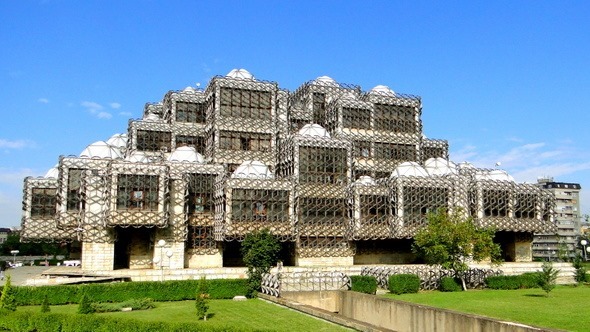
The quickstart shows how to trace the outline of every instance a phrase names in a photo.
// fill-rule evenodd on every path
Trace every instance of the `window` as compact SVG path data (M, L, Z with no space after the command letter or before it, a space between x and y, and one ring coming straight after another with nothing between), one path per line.
M308 223L312 224L320 222L330 223L336 221L341 220L347 216L344 199L338 198L302 198L300 201L299 220L303 223Z
M514 218L523 218L534 219L535 217L537 199L536 195L532 194L520 193L514 194Z
M137 131L137 149L141 151L170 151L171 141L171 132L138 130Z
M384 143L375 143L374 157L380 159L384 159L400 161L414 161L417 159L416 154L416 147L413 145L402 144Z
M232 221L251 221L255 220L266 221L288 221L289 209L289 205L288 201L289 195L289 191L283 190L251 189L232 189Z
M212 174L191 174L188 185L187 210L189 215L208 213L214 212L214 203L213 199L214 183L216 175Z
M403 188L403 211L404 219L409 220L425 219L426 215L430 212L434 212L440 208L446 208L448 205L448 198L449 194L447 188L405 186Z
M374 104L375 114L375 129L379 130L392 131L398 133L417 133L419 130L415 116L415 111L413 107L381 104Z
M360 198L361 219L366 222L374 222L387 221L387 217L389 214L390 207L389 200L386 196L364 195L361 195Z
M313 105L313 123L324 125L325 121L325 113L326 107L325 94L321 93L313 93L312 97Z
M271 118L272 97L271 92L221 87L220 116L247 118L266 120L270 120Z
M159 177L156 175L140 175L120 174L118 176L117 189L117 210L137 210L158 211L159 195L158 191L159 185L158 181Z
M192 103L188 102L178 101L176 104L176 122L197 123L205 123L205 103Z
M508 191L500 190L483 190L483 201L484 215L487 217L506 217L508 209L509 195Z
M348 107L343 107L342 110L343 123L343 127L347 128L366 129L371 129L371 111L367 109L354 108Z
M196 136L176 136L176 147L185 146L190 146L194 147L196 151L202 154L204 153L205 149L205 139L204 137Z
M33 188L32 191L31 214L31 217L54 217L56 214L56 204L57 202L56 197L57 189L53 188Z
M365 141L354 141L353 144L353 149L354 157L368 158L373 156L372 155L371 146L371 142Z
M343 184L347 182L348 159L347 150L340 148L306 147L300 147L299 152L299 180L303 183L316 183L339 184Z
M71 168L68 171L68 182L66 202L67 206L67 211L77 211L82 210L86 207L82 198L81 188L82 178L83 169Z
M220 132L220 149L243 151L254 151L269 152L271 144L271 135L268 134L237 132Z
M194 249L210 249L216 247L216 243L214 239L214 234L213 227L207 226L193 226L189 228L189 236L188 247Z

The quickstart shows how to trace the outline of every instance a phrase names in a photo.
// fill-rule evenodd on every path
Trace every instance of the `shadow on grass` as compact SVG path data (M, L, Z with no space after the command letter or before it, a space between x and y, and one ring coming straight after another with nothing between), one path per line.
M531 297L547 297L547 295L545 294L524 294L524 296Z

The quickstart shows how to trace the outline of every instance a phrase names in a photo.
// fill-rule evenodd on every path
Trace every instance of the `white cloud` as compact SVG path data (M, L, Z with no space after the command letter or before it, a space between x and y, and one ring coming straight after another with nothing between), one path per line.
M39 103L48 104L49 102L50 101L46 98L39 98L38 101Z
M97 114L96 113L104 108L103 106L95 102L89 101L84 101L79 104L83 107L87 109L86 110L93 114Z
M112 118L112 114L107 112L101 111L96 114L97 118L102 119L108 119Z
M9 149L16 149L31 148L36 146L35 142L28 140L14 140L0 139L0 148Z
M113 109L119 109L121 106L121 104L116 102L113 102L108 105Z
M132 113L130 112L120 112L119 115L128 117L132 116Z
M14 187L22 188L23 182L25 177L30 176L40 176L39 172L35 172L34 170L28 168L18 169L14 169L0 168L0 189L2 189L1 187L11 186Z

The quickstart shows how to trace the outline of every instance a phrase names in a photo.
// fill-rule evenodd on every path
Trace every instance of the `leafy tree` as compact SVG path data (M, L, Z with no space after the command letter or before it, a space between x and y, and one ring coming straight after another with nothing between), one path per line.
M15 311L17 306L16 305L16 301L14 293L15 292L11 284L11 277L12 276L8 275L4 286L2 290L2 294L0 297L0 311L4 310L11 311Z
M469 268L467 262L473 260L479 262L490 258L493 263L499 263L501 249L499 245L493 242L494 230L477 227L471 217L465 217L460 209L449 214L445 209L440 209L427 215L428 224L415 235L411 250L418 256L423 258L428 264L439 265L446 269L454 270L456 277L461 279L463 289L466 289L464 274Z
M559 273L559 270L554 268L551 262L544 262L543 264L541 273L539 275L539 286L546 292L548 296L551 291L552 291L556 284L557 277Z
M208 292L208 286L204 275L200 280L198 286L196 297L195 304L197 311L197 317L206 321L207 319L207 312L209 308L208 302L207 300L209 296Z
M46 293L45 295L42 302L41 308L41 312L43 313L47 313L51 311L49 304L48 297L48 296Z
M10 255L11 250L19 250L19 255L67 255L68 251L68 248L66 244L42 242L41 243L27 242L20 242L20 234L17 232L12 232L7 237L6 241L0 245L0 253L4 255Z
M246 235L241 247L241 252L243 256L243 260L247 267L248 281L249 290L247 296L251 297L255 296L256 292L260 290L262 275L269 272L272 266L276 264L281 247L275 236L271 234L268 229L264 229Z

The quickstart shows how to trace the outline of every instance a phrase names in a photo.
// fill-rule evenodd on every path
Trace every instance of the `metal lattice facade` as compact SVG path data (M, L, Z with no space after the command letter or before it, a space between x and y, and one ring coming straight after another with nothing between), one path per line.
M383 85L366 92L358 86L338 83L326 76L304 84L294 92L279 89L278 83L256 80L245 70L235 70L226 76L215 76L204 90L188 89L168 92L160 103L145 104L142 119L130 120L127 134L114 136L106 142L94 142L79 156L60 157L55 174L44 178L25 178L23 206L23 238L35 241L79 241L83 243L83 259L105 258L106 264L83 263L87 267L106 269L113 266L144 268L168 252L168 267L222 266L231 246L254 230L269 229L288 248L294 265L354 264L357 254L381 264L383 257L403 250L394 246L409 240L426 224L426 214L439 208L459 209L478 224L512 234L510 248L529 245L532 232L550 232L553 228L554 198L549 192L533 185L515 183L504 171L475 168L467 164L456 165L448 161L448 143L444 140L425 138L422 133L422 105L420 97L396 93ZM160 239L166 240L166 248L157 246Z

